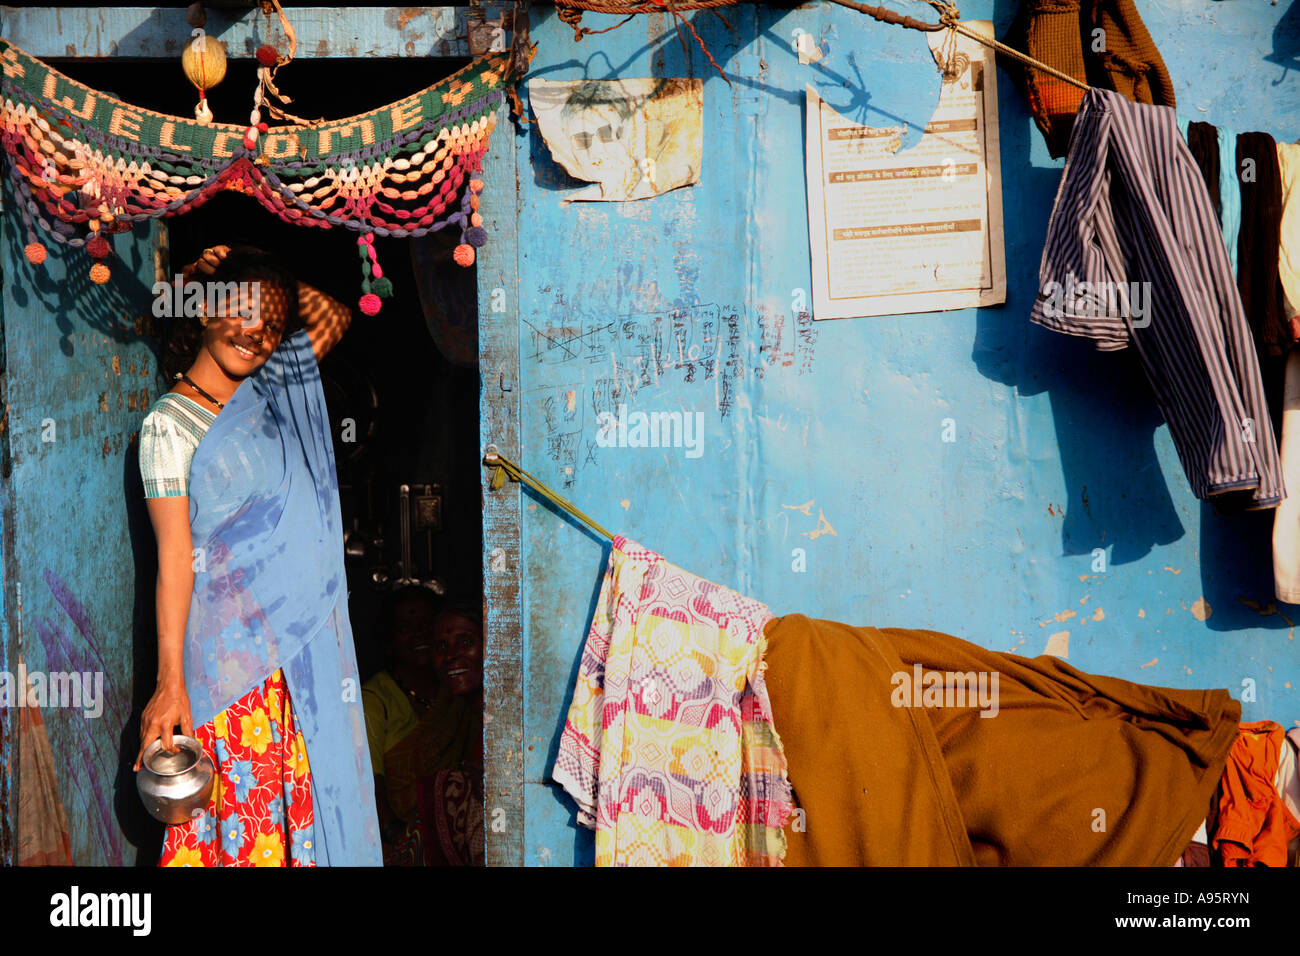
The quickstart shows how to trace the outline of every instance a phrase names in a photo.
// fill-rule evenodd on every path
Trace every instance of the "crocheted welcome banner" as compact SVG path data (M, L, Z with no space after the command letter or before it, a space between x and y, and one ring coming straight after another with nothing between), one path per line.
M139 108L82 85L0 38L2 144L28 235L27 258L39 265L47 254L35 231L103 260L112 248L99 232L128 231L134 222L189 212L225 188L245 192L285 221L306 226L356 230L363 274L361 310L373 316L392 289L375 257L372 235L416 237L454 225L462 235L454 256L459 265L470 266L486 237L478 211L483 183L477 177L503 96L509 53L482 57L440 82L389 105L345 119L276 127L209 124ZM110 271L101 260L91 268L92 281L106 282Z

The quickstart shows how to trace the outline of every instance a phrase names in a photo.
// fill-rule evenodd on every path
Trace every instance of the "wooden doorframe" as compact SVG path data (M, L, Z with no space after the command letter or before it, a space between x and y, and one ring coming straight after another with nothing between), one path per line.
M488 865L522 865L524 844L523 755L523 664L520 575L521 498L515 489L493 493L483 483L482 517L485 646L484 699L485 821ZM484 166L481 214L491 239L479 251L477 264L479 325L481 451L492 443L511 456L518 448L518 195L516 131L507 106L503 104ZM39 59L131 59L174 64L179 74L179 48L190 33L183 8L21 8L0 6L0 36ZM317 7L295 7L287 11L297 36L297 59L353 58L442 59L469 57L465 7ZM233 18L232 11L210 10L205 30L225 42L232 55L249 56L262 41L267 18L254 9ZM8 767L16 743L0 729L0 763ZM0 824L0 863L11 863L11 837ZM483 4L488 19L498 17L509 5L491 1ZM347 17L348 30L337 30L342 17ZM278 35L278 23L272 18L273 35Z

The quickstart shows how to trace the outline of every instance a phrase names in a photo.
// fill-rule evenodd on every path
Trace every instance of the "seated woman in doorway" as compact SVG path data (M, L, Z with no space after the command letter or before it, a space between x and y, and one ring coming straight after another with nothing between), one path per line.
M201 318L178 318L162 365L174 387L156 402L141 425L140 462L148 508L158 542L157 610L159 659L156 691L143 712L138 770L146 747L158 739L170 751L175 727L200 741L217 769L218 781L206 813L168 830L160 863L167 865L380 865L381 851L347 603L340 511L330 426L317 363L340 339L352 319L347 307L294 278L270 255L254 248L209 248L185 273L226 294L207 296Z
M425 588L413 584L392 593L381 626L389 641L390 665L365 684L363 694L377 799L384 837L384 864L399 866L483 865L484 859L482 760L482 674L483 642L480 612L471 602L442 602Z

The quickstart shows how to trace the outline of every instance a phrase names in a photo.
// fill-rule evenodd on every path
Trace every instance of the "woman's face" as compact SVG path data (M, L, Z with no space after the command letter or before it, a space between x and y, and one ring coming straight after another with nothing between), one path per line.
M227 296L214 296L205 305L204 311L207 321L204 337L204 346L218 365L232 378L241 379L250 375L264 364L280 343L287 319L289 302L286 290L272 283L254 280L240 283Z
M397 663L405 668L424 669L434 665L434 610L428 601L417 599L407 599L398 604L394 611L392 641L393 653Z
M458 614L444 614L438 620L434 629L433 663L443 681L453 694L462 695L474 693L483 685L483 642L481 625Z

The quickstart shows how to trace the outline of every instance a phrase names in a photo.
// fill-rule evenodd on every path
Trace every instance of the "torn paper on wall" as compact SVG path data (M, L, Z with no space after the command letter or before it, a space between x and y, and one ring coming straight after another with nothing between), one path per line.
M947 68L934 79L942 84L939 102L918 144L900 151L902 127L878 128L862 126L839 114L807 85L807 176L815 319L846 318L980 307L1006 302L996 78L993 51L966 37L928 34L937 63ZM966 25L992 36L991 22L974 20Z
M556 161L573 177L592 183L564 200L622 201L646 198L698 182L701 165L703 80L686 78L636 78L630 79L563 81L532 79L528 85L529 100L543 138Z

